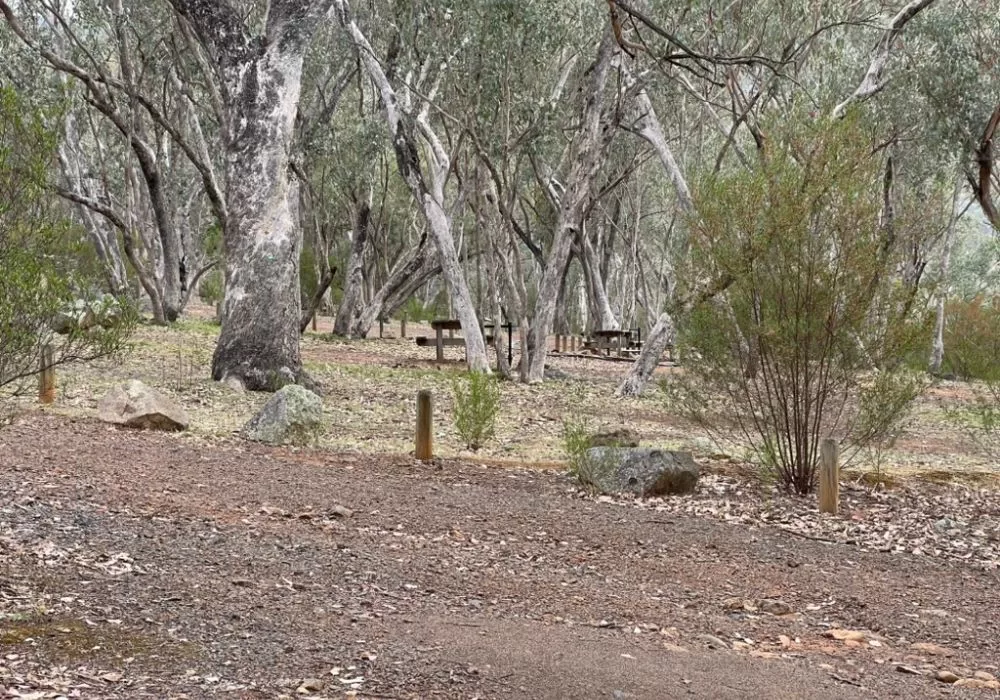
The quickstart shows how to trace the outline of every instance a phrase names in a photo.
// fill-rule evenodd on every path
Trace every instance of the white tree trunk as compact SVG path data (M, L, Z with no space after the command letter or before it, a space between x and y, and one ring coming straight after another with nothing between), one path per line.
M221 334L213 357L212 376L216 381L235 376L250 390L273 391L290 382L307 381L302 369L299 345L300 302L299 271L302 237L297 218L297 190L289 172L289 158L300 93L303 59L308 43L333 0L272 0L262 36L251 36L243 19L228 3L207 3L200 0L169 0L176 10L190 22L203 45L218 62L224 113L227 217L223 233L226 267Z
M675 327L673 319L668 313L664 312L658 318L656 323L650 332L637 359L633 364L629 372L616 391L616 396L623 397L633 397L641 394L654 372L667 346L675 339Z
M558 297L574 239L581 229L584 212L593 195L592 190L594 179L602 164L614 130L610 127L602 132L602 115L605 89L613 52L614 41L609 28L603 36L598 52L598 56L590 71L590 81L584 102L582 126L575 139L572 148L572 165L567 180L566 190L560 198L558 215L551 247L546 262L546 267L540 282L527 344L528 369L527 378L529 383L543 382L548 346L548 336L552 329Z
M334 4L339 19L358 51L363 67L380 92L386 120L396 153L398 170L424 214L438 250L444 278L448 287L451 302L462 326L466 344L466 356L470 371L489 373L490 368L485 345L478 318L456 248L449 218L444 209L444 181L450 171L449 159L442 145L423 115L404 114L397 95L367 39L351 17L346 0L335 0ZM430 169L429 177L425 176L421 166L417 135L413 128L416 123L429 152L427 159Z
M362 312L364 273L364 258L368 245L371 214L372 192L370 186L363 201L357 202L348 265L345 272L343 293L334 322L333 335L348 337Z
M953 212L945 232L936 294L934 336L929 366L930 373L936 375L940 373L945 349L944 340L944 333L946 322L946 305L947 301L951 258L952 254L957 223L962 214ZM953 208L964 184L963 180L959 179L953 199Z
M617 330L621 327L613 311L607 291L607 287L598 264L596 255L592 245L586 235L581 235L580 240L582 251L581 261L585 269L585 273L589 281L589 285L592 297L592 303L599 319L598 324L600 330Z

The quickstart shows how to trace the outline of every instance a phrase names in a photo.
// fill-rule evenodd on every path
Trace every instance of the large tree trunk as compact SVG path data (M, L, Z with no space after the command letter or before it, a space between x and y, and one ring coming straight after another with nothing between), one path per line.
M297 192L289 172L289 157L300 92L304 51L332 0L272 0L262 36L252 36L242 18L227 2L207 3L200 0L169 0L176 10L191 23L200 40L218 62L224 107L227 218L223 233L226 268L221 334L213 357L212 375L217 381L235 376L249 390L273 391L288 383L304 381L299 345L300 298L299 277L301 234L296 214Z

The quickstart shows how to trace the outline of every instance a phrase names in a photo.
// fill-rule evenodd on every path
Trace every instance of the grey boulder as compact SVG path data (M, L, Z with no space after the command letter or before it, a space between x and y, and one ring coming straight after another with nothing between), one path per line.
M283 387L272 396L252 419L243 427L243 433L248 439L270 444L306 444L314 442L323 430L323 408L322 399L315 393L299 385L290 384Z
M605 494L630 494L641 497L652 497L665 495L689 493L695 489L699 475L699 468L690 453L648 448L594 447L587 450L579 468L578 477L581 483L591 486Z
M168 431L177 431L186 429L189 423L188 418L183 408L174 401L137 380L132 380L125 384L114 387L99 401L98 410L100 420L132 428Z

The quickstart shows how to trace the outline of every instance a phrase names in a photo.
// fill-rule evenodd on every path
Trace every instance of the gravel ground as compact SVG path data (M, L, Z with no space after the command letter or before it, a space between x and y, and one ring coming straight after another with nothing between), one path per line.
M858 493L841 520L789 529L803 519L801 501L768 500L767 508L743 508L737 516L717 504L759 498L711 477L699 496L651 504L590 498L558 472L491 467L456 459L426 465L405 457L269 448L226 439L132 432L33 411L0 431L0 696L43 698L359 697L382 698L716 698L989 697L1000 654L1000 578L994 565L997 494L933 502L973 504L951 517L957 531L966 523L974 557L917 552L911 536L901 548L876 546L850 529L860 513L875 511L871 527L888 527L907 494L868 501ZM955 685L934 678L943 671L962 679Z

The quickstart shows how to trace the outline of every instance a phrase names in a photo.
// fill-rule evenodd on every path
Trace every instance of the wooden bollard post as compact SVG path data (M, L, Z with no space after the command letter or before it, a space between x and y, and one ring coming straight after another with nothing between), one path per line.
M819 510L823 513L837 514L839 505L839 445L835 439L824 439L821 446L821 461L819 481Z
M400 335L404 340L407 336L407 332L406 328L407 324L407 320L405 316L402 316L400 323Z
M418 460L427 461L433 459L433 425L432 402L432 392L428 390L420 390L417 396L417 413L416 422L415 455Z
M42 349L40 359L39 390L39 401L47 405L55 402L55 369L53 365L53 354L51 345L45 344Z
M313 331L317 331L318 329L318 320L317 322L318 315L318 311L313 314L311 322L311 326Z
M384 336L384 327L385 319L383 318L379 318L379 337L381 340Z

